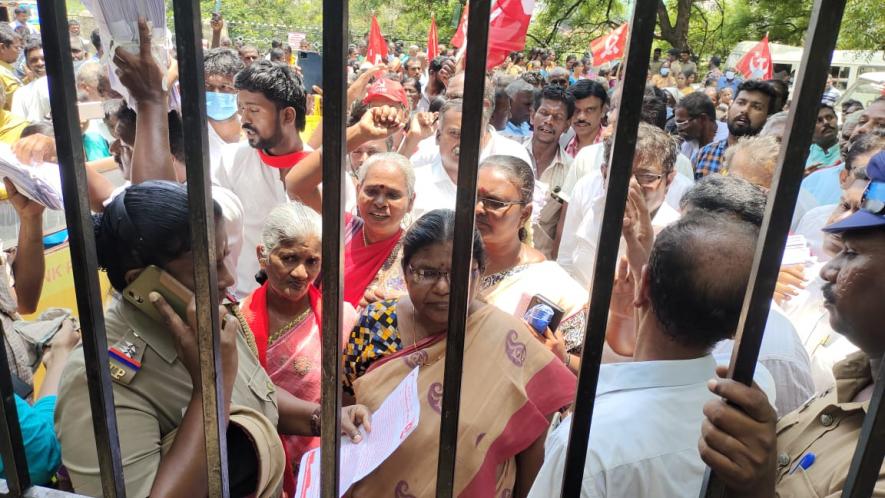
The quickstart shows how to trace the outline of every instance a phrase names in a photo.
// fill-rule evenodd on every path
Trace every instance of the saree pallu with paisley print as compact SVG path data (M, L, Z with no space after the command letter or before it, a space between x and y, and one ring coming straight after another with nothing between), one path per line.
M468 317L465 344L455 483L457 496L468 498L511 497L517 472L515 457L547 432L549 416L572 402L576 387L576 377L533 337L522 321L490 305L485 305ZM446 337L442 334L424 340L374 364L353 384L357 401L375 411L389 394L415 366L420 366L418 381L421 410L419 426L390 457L372 473L352 488L352 497L373 497L421 498L435 496Z

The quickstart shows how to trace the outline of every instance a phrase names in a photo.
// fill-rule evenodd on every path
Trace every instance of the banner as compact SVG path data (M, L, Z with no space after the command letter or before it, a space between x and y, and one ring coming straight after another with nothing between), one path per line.
M490 12L490 20L488 38L487 68L491 69L503 63L511 52L519 52L525 50L526 35L535 5L534 0L496 0ZM464 10L461 22L452 41L452 45L460 47L466 42L468 5Z
M427 48L427 60L431 61L439 55L439 48L437 28L435 20L435 15L432 15L431 22L428 35Z

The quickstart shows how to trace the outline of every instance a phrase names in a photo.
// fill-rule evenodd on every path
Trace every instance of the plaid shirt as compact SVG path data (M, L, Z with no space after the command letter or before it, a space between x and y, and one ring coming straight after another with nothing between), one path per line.
M725 151L728 146L727 138L720 141L711 143L705 146L698 151L693 158L693 162L695 170L695 178L699 179L709 174L719 172L723 167L723 159Z

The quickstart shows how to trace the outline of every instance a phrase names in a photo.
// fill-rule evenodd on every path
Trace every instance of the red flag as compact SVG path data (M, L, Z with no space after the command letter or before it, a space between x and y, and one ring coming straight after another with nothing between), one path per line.
M488 51L487 68L492 68L503 63L511 52L525 50L526 36L535 6L535 0L497 0L490 13L490 24L488 38Z
M431 22L428 35L427 48L427 60L431 61L432 60L439 55L439 45L438 40L437 27L435 21L435 16L432 15Z
M593 57L593 62L594 66L600 66L606 62L624 58L628 33L629 31L627 22L613 30L608 34L595 39L591 42L590 47Z
M490 20L488 40L487 68L491 69L503 63L511 52L524 50L527 32L531 19L535 4L534 0L496 0L490 12ZM462 44L466 43L468 7L466 5L461 20L455 35L452 39L452 45L463 48Z
M469 7L469 2L465 4L459 24L453 37L450 42L452 46L457 47L461 47L466 40L468 11Z
M735 67L739 71L748 79L759 79L764 80L771 79L773 74L773 67L768 39L768 33L764 38L741 58Z
M387 44L381 32L376 16L374 14L371 21L370 30L367 47L366 60L372 64L379 64L387 62L388 50Z

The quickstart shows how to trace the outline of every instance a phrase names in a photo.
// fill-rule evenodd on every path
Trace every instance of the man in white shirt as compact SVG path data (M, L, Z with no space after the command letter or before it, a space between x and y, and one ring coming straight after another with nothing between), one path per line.
M223 146L220 162L213 171L213 182L232 191L242 202L244 213L243 250L238 258L236 272L238 297L244 297L258 286L255 277L259 267L255 251L260 242L260 234L266 216L275 206L289 201L285 186L285 174L308 154L299 134L305 129L306 97L300 78L287 66L259 60L238 73L235 80L241 122L247 141Z
M716 109L709 97L705 94L700 92L694 92L682 98L678 103L674 112L677 130L683 141L680 150L681 154L690 159L702 147L710 143L727 139L729 133L727 124L716 120Z
M438 56L429 62L428 73L428 77L426 85L422 84L424 89L420 100L415 110L421 112L427 112L433 99L439 96L445 96L450 77L455 73L455 65L453 59L443 56Z
M533 233L534 247L543 253L549 259L554 259L554 242L556 238L556 232L563 200L558 196L562 190L565 179L571 169L573 160L565 151L560 142L560 138L567 128L574 112L574 98L558 85L549 85L538 92L535 98L532 120L534 130L525 146L530 155L536 178L536 190L540 190L541 196L535 199L533 213L534 220Z
M697 450L704 403L715 396L707 389L707 381L715 374L716 362L710 352L717 342L732 335L740 314L746 283L750 277L758 228L752 224L728 215L696 211L664 229L655 240L647 266L642 270L634 305L638 317L633 362L601 365L587 455L581 486L581 497L631 497L682 498L698 495L705 469ZM559 496L572 419L567 418L548 434L543 465L529 494L530 498ZM757 382L770 389L770 379L761 367L757 367ZM697 253L710 254L708 258L696 258Z
M237 96L237 90L234 84L234 76L246 67L237 53L231 49L215 48L204 52L204 63L209 154L211 168L215 169L221 158L222 148L227 144L240 142L241 137L241 126L238 115Z
M608 166L604 164L601 170L584 177L578 183L573 191L565 216L557 262L578 281L589 288L595 263L597 243L603 215L606 193L604 186ZM677 155L675 141L659 128L642 122L639 126L633 166L633 173L640 186L655 228L660 229L679 217L678 212L665 202L669 188L676 177L675 164ZM605 157L611 156L606 152Z
M42 45L38 37L29 41L24 50L24 54L26 66L32 75L32 80L14 93L10 112L23 117L30 122L38 122L46 119L50 112L48 82L46 77L45 60Z
M463 101L457 98L448 101L440 111L439 127L436 133L437 146L434 154L423 164L416 163L414 155L412 159L416 175L416 200L411 214L416 218L428 211L439 208L454 209L456 200L458 165L460 149L462 109ZM527 151L522 145L497 133L488 123L492 111L494 86L486 85L485 106L483 112L483 129L487 130L481 141L480 161L492 155L507 155L519 158L531 165L531 160Z

